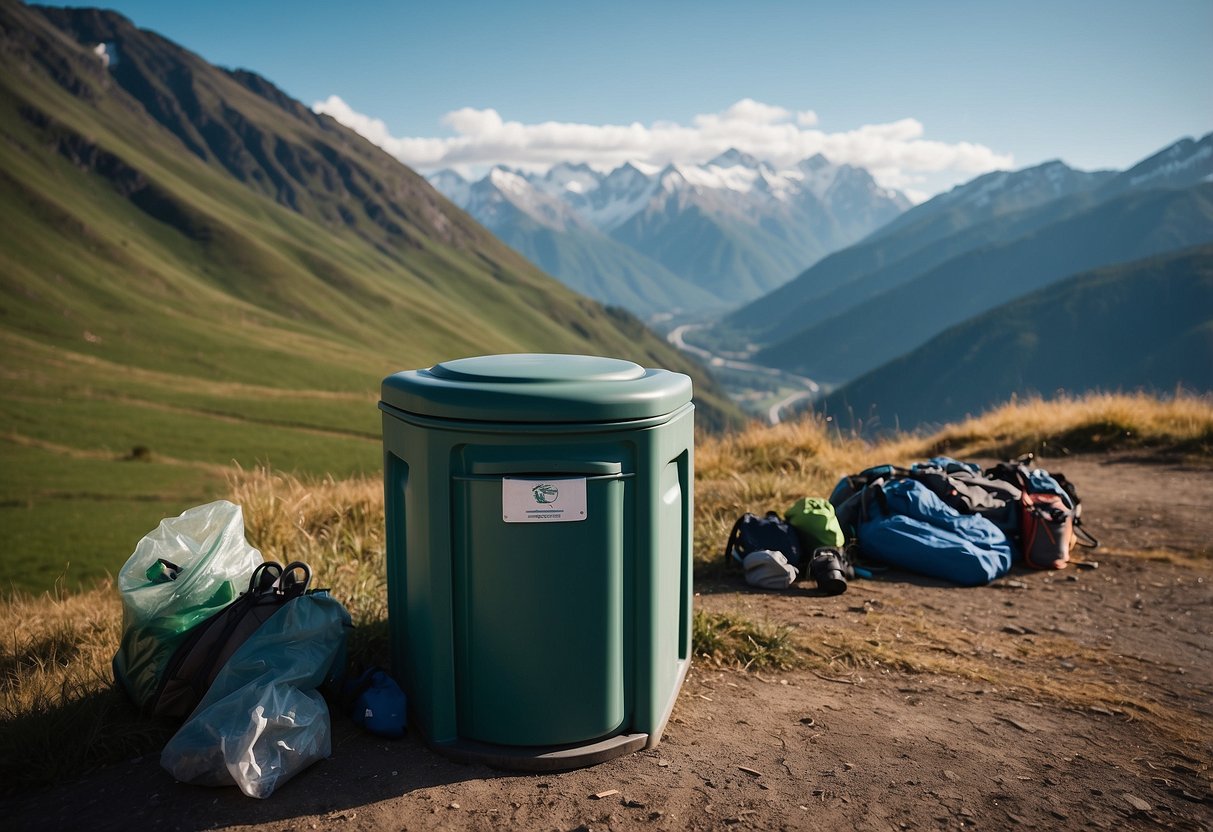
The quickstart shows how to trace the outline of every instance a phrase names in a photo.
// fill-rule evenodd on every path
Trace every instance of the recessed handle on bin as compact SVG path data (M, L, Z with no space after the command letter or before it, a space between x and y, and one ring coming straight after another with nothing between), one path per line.
M547 459L533 460L485 461L473 462L470 467L470 474L491 475L526 474L536 473L551 474L578 474L591 476L608 475L617 475L622 473L622 464L617 462Z

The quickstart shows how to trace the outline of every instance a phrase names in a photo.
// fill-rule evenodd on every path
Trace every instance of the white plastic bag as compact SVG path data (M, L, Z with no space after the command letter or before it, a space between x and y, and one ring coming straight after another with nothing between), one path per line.
M259 628L228 660L193 713L163 749L160 764L179 781L209 786L236 785L248 796L264 798L300 771L331 753L331 729L327 705L316 690L327 678L335 662L344 661L345 634L351 620L343 605L323 593L293 598Z
M154 694L168 660L193 627L230 603L247 583L250 573L263 560L260 552L245 541L242 508L228 501L218 501L186 510L179 517L165 519L141 541L118 574L118 586L123 605L124 620L122 641L113 662L115 676L139 706L146 706Z

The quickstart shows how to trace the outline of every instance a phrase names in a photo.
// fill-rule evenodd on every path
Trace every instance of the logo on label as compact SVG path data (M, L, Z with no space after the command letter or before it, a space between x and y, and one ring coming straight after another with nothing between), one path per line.
M571 477L533 478L504 476L501 481L502 517L504 523L556 522L581 521L587 519L587 479L583 477Z
M559 493L557 486L549 483L541 483L532 488L532 495L536 503L543 504L549 504L554 502L558 499Z

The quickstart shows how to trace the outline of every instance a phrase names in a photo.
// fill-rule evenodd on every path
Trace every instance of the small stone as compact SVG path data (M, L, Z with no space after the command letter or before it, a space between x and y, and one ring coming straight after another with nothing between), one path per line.
M656 764L660 767L668 767L670 764L670 760L663 758L659 758Z
M997 716L997 718L1012 725L1018 729L1027 733L1036 733L1037 729L1031 726L1009 717L1001 716Z
M855 766L852 763L844 762L843 765L844 770L849 771L854 770Z
M1151 811L1151 805L1142 799L1130 793L1124 793L1122 797L1133 809L1139 812L1147 812Z
M450 802L452 803L448 804L448 808L453 809L460 809L461 807L459 803L457 802Z
M949 770L943 770L943 776L947 779L951 780L955 780L957 776L953 771Z

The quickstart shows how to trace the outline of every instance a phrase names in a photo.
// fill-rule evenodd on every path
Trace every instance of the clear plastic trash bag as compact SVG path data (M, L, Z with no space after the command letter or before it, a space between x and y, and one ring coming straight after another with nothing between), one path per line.
M193 627L230 603L247 583L251 571L263 560L261 553L245 541L242 508L228 501L218 501L186 510L179 517L165 519L141 541L118 574L118 586L123 606L123 637L113 661L114 676L140 707L146 707L155 693L169 659Z
M220 786L236 784L249 797L264 798L300 771L331 754L331 730L328 706L316 689L327 680L337 664L344 664L346 631L351 626L349 614L339 602L322 592L292 599L262 625L228 660L197 707L162 751L161 764L176 780L199 785Z

